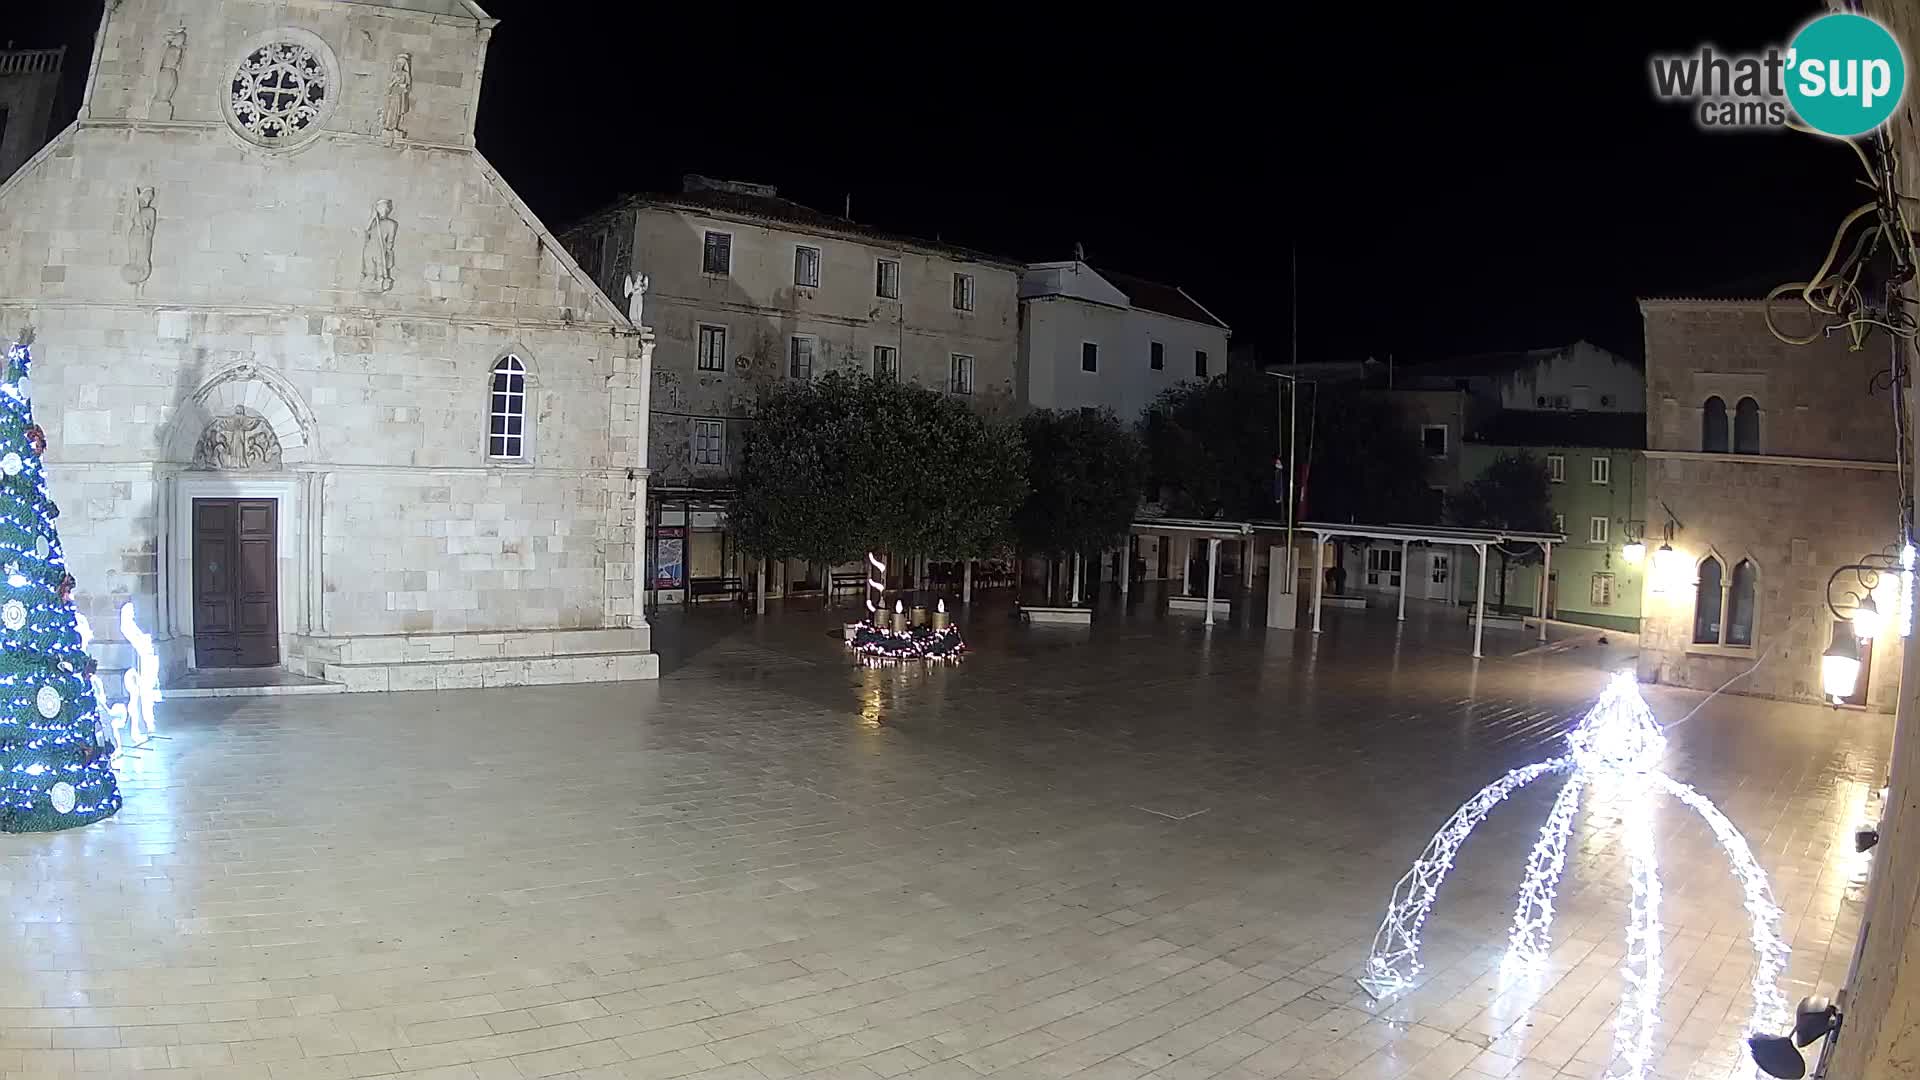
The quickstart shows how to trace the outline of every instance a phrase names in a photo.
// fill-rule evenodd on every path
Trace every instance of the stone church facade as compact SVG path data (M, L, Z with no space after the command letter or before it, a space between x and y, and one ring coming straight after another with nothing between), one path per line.
M275 666L370 691L652 677L658 669L635 598L636 501L644 498L648 337L588 278L474 147L473 124L492 19L468 0L305 0L110 0L100 28L79 118L0 188L0 333L35 330L34 409L48 436L48 471L80 608L103 630L123 601L134 601L171 674L190 667Z

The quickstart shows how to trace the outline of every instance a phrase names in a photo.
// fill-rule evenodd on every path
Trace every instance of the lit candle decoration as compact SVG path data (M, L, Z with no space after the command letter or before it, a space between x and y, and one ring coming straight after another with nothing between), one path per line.
M897 599L894 608L892 620L892 629L897 633L904 633L908 628L907 616L902 601Z
M949 616L943 598L937 602L932 624L932 628L936 633L946 630L949 625Z

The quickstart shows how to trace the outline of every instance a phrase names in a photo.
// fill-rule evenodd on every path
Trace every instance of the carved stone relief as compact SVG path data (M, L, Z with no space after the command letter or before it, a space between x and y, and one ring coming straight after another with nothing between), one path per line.
M122 267L122 277L128 284L141 284L152 275L152 250L158 215L154 207L155 189L149 185L136 188L135 201L127 230L128 260Z
M394 247L398 224L391 218L392 204L389 199L378 199L374 205L373 216L363 231L361 263L361 288L367 292L384 293L390 290L393 284Z
M400 52L393 61L382 109L382 128L388 142L392 143L405 136L402 124L411 106L411 88L413 79L410 53Z
M231 415L215 418L205 428L195 448L192 465L195 469L229 471L279 469L282 463L282 450L276 433L264 418L241 406Z
M186 26L182 25L167 34L162 51L149 113L151 119L171 121L174 117L173 99L178 89L181 63L187 38Z

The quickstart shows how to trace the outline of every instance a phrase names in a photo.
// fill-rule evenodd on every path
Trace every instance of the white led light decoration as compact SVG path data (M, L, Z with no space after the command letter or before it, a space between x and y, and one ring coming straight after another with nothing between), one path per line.
M143 743L155 732L153 705L164 699L159 687L157 656L154 650L152 636L138 626L133 603L123 604L120 615L120 624L123 633L136 652L138 662L123 675L123 685L128 695L126 710L129 728L128 740L135 745Z
M1592 788L1606 805L1620 809L1632 889L1622 974L1627 989L1615 1021L1613 1080L1646 1080L1652 1066L1662 977L1660 892L1653 798L1663 791L1700 815L1716 836L1743 891L1756 960L1751 973L1752 1010L1744 1035L1777 1033L1791 1018L1777 981L1787 965L1789 949L1777 931L1781 915L1763 872L1738 829L1704 796L1658 769L1667 743L1629 672L1615 675L1600 699L1567 737L1573 753L1513 770L1462 805L1433 838L1395 890L1359 984L1377 1000L1412 988L1420 971L1419 934L1460 845L1493 807L1524 785L1548 773L1571 771L1529 856L1510 934L1507 964L1537 968L1547 958L1556 891L1582 794ZM1734 1053L1745 1059L1744 1043Z

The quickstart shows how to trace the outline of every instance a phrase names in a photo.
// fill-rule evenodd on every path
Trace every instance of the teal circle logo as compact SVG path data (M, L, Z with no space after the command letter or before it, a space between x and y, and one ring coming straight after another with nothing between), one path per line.
M1864 134L1886 122L1900 103L1906 85L1906 63L1898 43L1889 31L1868 17L1851 14L1832 14L1813 20L1803 27L1791 44L1786 92L1793 109L1806 124L1828 135L1848 137Z

